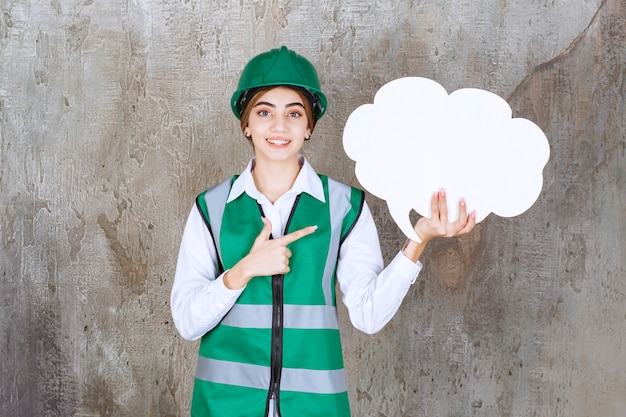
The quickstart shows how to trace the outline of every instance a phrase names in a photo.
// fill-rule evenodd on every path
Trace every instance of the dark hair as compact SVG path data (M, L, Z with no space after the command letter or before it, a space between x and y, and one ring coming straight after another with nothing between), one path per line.
M287 85L279 85L277 86L269 86L256 88L248 90L242 94L242 97L239 102L242 107L240 115L240 125L243 133L245 132L253 106L264 93L277 87L285 87L293 90L299 95L303 102L305 112L307 119L308 127L312 133L317 122L314 112L314 107L315 97L304 88Z

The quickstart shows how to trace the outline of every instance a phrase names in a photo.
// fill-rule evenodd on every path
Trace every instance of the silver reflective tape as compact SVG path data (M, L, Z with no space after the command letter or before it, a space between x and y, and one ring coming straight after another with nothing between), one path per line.
M338 322L336 310L334 306L302 305L296 305L286 304L284 307L284 319L283 324L284 328L301 329L338 329ZM272 305L265 305L235 304L229 312L224 318L221 323L233 327L270 329L272 325Z
M196 374L197 379L211 382L260 389L268 389L270 380L270 367L218 360L199 357ZM314 370L283 368L281 379L281 390L323 394L335 394L347 391L345 373L343 369L335 370Z
M332 306L312 306L290 305L284 305L284 328L305 329L338 329L338 322L336 309Z
M332 283L338 257L339 245L343 220L344 216L350 210L350 187L344 185L328 178L329 200L330 210L331 238L322 281L323 290L326 304L332 306L332 296L333 292Z
M220 242L220 234L223 215L226 203L231 187L232 178L229 178L216 186L204 195L210 220L210 225L212 229L218 255L220 260L223 260Z
M327 371L317 370L311 370L287 368L283 368L281 380L281 390L313 393L326 394L333 394L347 391L347 386L344 369Z
M268 389L270 381L270 367L204 358L199 355L196 373L196 378L202 380L216 383L262 389Z

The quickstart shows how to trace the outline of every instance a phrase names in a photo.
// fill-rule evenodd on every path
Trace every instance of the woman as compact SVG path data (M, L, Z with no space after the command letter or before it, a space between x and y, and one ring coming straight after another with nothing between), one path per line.
M418 259L428 241L438 236L453 236L469 232L475 225L475 214L468 215L462 200L459 207L459 220L448 223L445 193L439 192L432 197L432 219L420 218L414 227L422 243L409 241L384 270L376 228L362 192L316 173L300 152L326 108L326 98L320 89L316 72L309 61L284 46L256 56L246 65L231 103L233 111L240 120L243 133L252 143L255 155L244 172L201 194L191 212L183 236L171 298L172 315L182 337L192 340L201 339L191 412L192 416L350 416L336 312L335 279L339 285L353 325L366 333L378 332L392 317L422 267Z

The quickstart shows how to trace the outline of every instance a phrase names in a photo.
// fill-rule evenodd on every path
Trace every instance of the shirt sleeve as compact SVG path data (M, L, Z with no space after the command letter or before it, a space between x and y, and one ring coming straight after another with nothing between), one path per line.
M354 227L343 243L340 249L337 271L337 277L342 293L342 300L348 309L351 322L358 329L369 334L375 333L382 329L391 319L398 309L408 290L417 277L423 265L418 260L416 264L399 252L385 269L375 223L366 203Z
M197 207L194 205L187 221L181 242L174 281L170 298L172 315L175 326L182 337L189 340L197 340L217 325L224 316L232 307L244 289L230 290L223 283L223 274L219 272L217 253L210 232L205 224Z

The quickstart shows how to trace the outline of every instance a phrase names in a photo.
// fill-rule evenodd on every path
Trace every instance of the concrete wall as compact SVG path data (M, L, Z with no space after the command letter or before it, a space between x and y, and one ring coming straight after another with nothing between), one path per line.
M340 310L352 405L356 416L622 416L626 407L626 190L626 65L626 6L623 0L523 1L471 1L139 0L0 0L0 416L185 416L189 404L197 345L180 339L172 325L168 301L182 229L196 193L244 167L251 153L227 105L243 64L255 54L283 43L310 58L319 70L330 107L304 152L319 171L354 184L353 168L340 143L342 128L352 109L371 100L375 91L389 80L411 75L433 78L451 91L463 87L485 88L509 100L515 115L533 120L548 134L552 155L545 171L544 191L532 209L512 220L489 216L469 237L433 243L424 255L425 269L392 322L376 336L365 336L350 327L344 308ZM404 242L382 201L369 197L387 261Z

